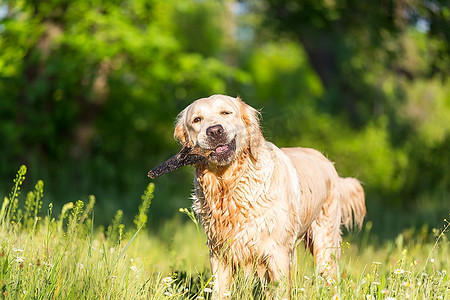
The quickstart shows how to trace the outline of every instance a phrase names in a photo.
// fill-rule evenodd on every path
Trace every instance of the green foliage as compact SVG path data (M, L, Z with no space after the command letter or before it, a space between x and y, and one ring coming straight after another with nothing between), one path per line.
M154 184L150 183L147 187L144 193L141 197L142 201L139 207L139 211L135 218L134 222L137 228L138 229L139 229L145 226L148 218L147 215L148 210L151 204L151 200L153 199Z
M364 2L352 0L212 1L181 0L159 1L11 1L0 5L0 141L0 192L9 189L8 181L20 163L28 163L28 176L35 182L38 177L53 184L46 186L46 199L63 212L56 222L60 231L70 222L86 220L87 207L80 210L77 221L68 213L79 198L95 193L101 200L96 204L103 213L96 216L95 222L106 225L118 210L129 213L138 206L139 192L148 185L147 170L179 150L172 137L175 116L194 99L217 93L237 95L262 112L265 137L281 146L303 146L317 148L334 161L340 174L357 177L364 182L369 208L369 218L384 217L392 213L392 219L374 223L374 230L385 233L378 224L399 221L398 226L390 226L390 235L395 236L405 224L417 226L413 213L424 217L421 222L435 224L444 215L438 206L450 197L450 181L447 169L450 162L450 93L448 81L449 59L449 9L444 1ZM191 186L191 170L187 167L159 179L155 196L165 201L153 201L150 222L156 224L173 216L179 207L186 207ZM0 212L0 223L8 218L27 227L35 227L37 211L42 207L42 195L29 182L24 185L30 190L23 211L16 205L22 178L27 170L23 168ZM123 225L134 222L138 228L147 222L142 215L135 219L128 213L116 217L107 233L117 243L123 238ZM422 202L430 202L424 216L422 206ZM406 216L398 219L397 212Z
M120 243L121 243L123 235L123 231L125 226L122 224L123 212L122 210L118 210L115 215L111 223L108 227L108 229L106 233L106 237L115 244Z

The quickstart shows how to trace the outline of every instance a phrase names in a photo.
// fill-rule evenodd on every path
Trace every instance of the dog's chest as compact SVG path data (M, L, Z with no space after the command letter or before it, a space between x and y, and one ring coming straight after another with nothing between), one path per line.
M221 255L226 254L234 261L249 262L255 259L255 255L262 256L261 250L262 248L261 242L264 241L264 237L269 235L275 225L275 221L271 220L270 211L271 198L264 192L264 181L254 176L244 176L241 179L229 185L225 184L212 178L205 177L197 178L195 201L193 206L196 213L200 218L208 237L208 241L211 251Z

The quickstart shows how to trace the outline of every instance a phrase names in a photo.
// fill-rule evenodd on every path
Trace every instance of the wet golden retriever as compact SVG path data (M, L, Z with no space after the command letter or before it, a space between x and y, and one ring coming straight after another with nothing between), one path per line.
M290 270L297 244L303 240L314 256L316 266L321 274L333 274L336 270L341 238L340 225L351 227L354 222L360 227L366 212L363 188L356 179L339 177L332 163L318 151L306 148L279 148L264 139L260 129L258 112L240 99L222 95L213 96L196 100L179 114L173 136L185 145L195 146L212 151L205 161L195 165L194 194L193 208L204 227L208 241L212 271L215 276L214 298L221 299L229 293L233 273L239 268L247 274L257 274L264 285L274 283L275 291L269 296L277 299L289 298Z

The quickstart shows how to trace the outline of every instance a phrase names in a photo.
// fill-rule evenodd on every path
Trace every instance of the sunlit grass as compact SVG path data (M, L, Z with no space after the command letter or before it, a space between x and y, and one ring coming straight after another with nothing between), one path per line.
M147 219L146 214L152 200L153 185L149 185L142 198L142 205L137 209L134 227L127 227L122 224L123 212L119 211L106 229L94 227L95 198L91 196L86 202L80 201L64 205L61 212L54 212L52 205L42 208L44 184L40 182L21 200L20 187L25 177L26 168L22 167L14 181L11 194L3 200L0 213L0 298L7 299L210 299L213 286L208 261L208 251L204 234L195 222L180 222L181 217L193 221L191 210L181 209L180 217L167 222L158 230L159 236L151 235L144 229ZM292 299L450 299L449 275L449 243L446 234L449 224L445 219L441 229L434 230L434 240L424 232L413 235L402 234L392 241L378 243L372 242L370 221L359 235L359 242L343 242L339 275L336 280L328 280L315 273L311 255L300 246L297 252L297 263L292 275L293 279ZM229 294L230 299L264 299L257 280L239 275Z

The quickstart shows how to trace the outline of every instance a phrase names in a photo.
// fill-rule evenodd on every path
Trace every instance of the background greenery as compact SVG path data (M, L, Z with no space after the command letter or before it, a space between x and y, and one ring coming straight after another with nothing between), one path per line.
M166 0L102 1L96 0L0 1L0 190L6 195L19 165L28 165L30 187L41 178L46 184L44 201L60 205L96 194L96 223L107 224L117 210L122 208L129 223L139 204L139 196L148 184L147 171L180 149L172 137L173 124L177 113L195 99L218 93L241 96L246 102L262 111L262 124L266 138L280 146L300 146L317 148L334 161L341 175L358 177L365 185L369 220L373 221L373 231L381 237L395 237L400 231L439 226L450 209L450 88L448 78L450 67L450 9L447 0L412 1L294 0L232 1ZM185 168L156 180L150 220L153 228L178 214L178 208L190 206L189 194L192 187L192 168Z

